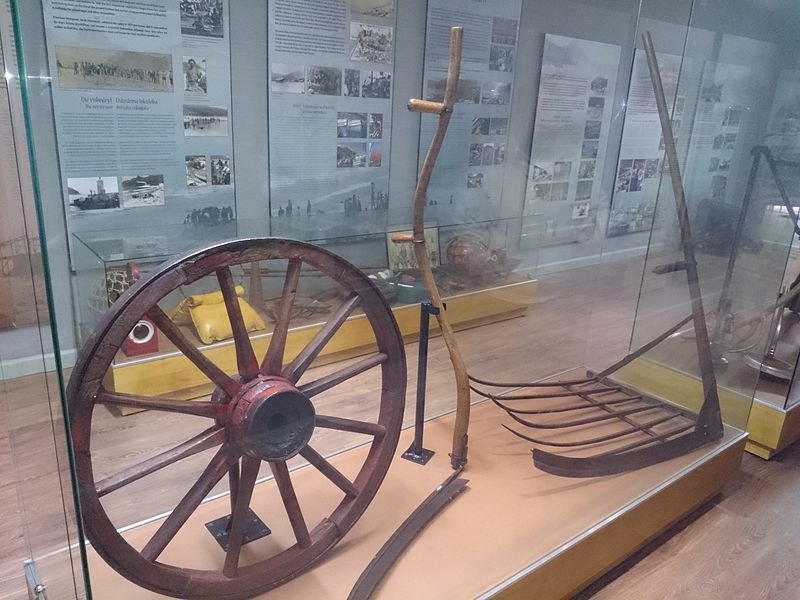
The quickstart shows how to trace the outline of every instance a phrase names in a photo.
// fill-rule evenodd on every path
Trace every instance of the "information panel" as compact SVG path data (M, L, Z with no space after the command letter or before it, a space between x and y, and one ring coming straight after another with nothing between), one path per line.
M463 53L457 102L428 192L429 207L425 214L441 224L494 218L498 216L502 196L508 133L516 60L521 0L489 0L477 1L429 0L424 65L424 97L429 100L442 101L447 76L450 27L458 25L464 27ZM437 116L422 115L420 148L428 148L437 124ZM421 152L419 158L420 168L426 153Z
M540 244L562 243L590 237L594 233L603 167L607 152L608 140L621 48L615 45L548 34L545 38L524 214L528 217L535 216L541 235Z
M652 228L659 187L659 177L665 148L651 79L644 52L636 49L631 77L617 172L608 225L607 236L609 237L642 231L648 231ZM673 118L673 131L679 133L685 104L685 96L675 97L681 65L680 56L658 53L657 58L667 102ZM676 143L680 135L676 133Z
M44 0L44 15L53 87L54 109L68 232L142 227L181 223L205 227L234 219L235 210L231 123L230 52L227 3L222 0L151 0L147 2ZM155 236L137 238L125 237L119 259L141 253L158 254L168 241Z
M389 200L389 159L395 28L394 0L271 0L268 14L269 62L269 152L271 217L287 218L282 228L301 229L324 218L327 235L366 232L370 222L384 223Z

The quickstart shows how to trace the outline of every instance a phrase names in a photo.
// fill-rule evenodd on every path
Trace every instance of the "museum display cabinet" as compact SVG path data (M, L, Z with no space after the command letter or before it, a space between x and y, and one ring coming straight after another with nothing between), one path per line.
M22 597L27 582L31 598L340 598L393 597L564 598L576 593L721 490L747 449L767 458L793 440L800 424L796 405L797 209L800 119L796 32L800 11L788 0L757 8L748 2L619 0L604 2L397 0L274 0L4 1L0 33L8 82L4 107L14 169L3 174L3 215L18 212L17 225L0 224L2 275L15 283L0 289L3 391L22 536L27 542L0 565Z

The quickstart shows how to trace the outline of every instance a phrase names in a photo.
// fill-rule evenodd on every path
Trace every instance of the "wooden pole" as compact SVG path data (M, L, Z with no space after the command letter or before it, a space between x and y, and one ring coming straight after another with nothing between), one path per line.
M424 233L424 213L427 202L427 189L450 122L456 98L460 69L463 40L463 27L452 27L451 32L448 74L443 102L413 99L408 102L408 109L414 112L438 114L439 121L421 171L414 198L413 223L413 233L410 240L413 245L415 255L432 307L439 309L436 315L455 375L457 399L452 451L450 455L452 468L457 469L461 468L467 463L468 433L470 410L470 395L468 374L451 325L443 308L440 294L432 272L432 268L427 251Z

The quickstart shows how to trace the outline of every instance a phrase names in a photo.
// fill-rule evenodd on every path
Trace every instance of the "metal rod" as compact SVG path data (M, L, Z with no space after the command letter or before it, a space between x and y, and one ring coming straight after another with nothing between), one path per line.
M425 406L429 329L430 313L438 313L438 309L433 307L430 302L425 302L420 305L420 326L418 354L418 369L416 397L415 430L413 449L416 453L420 453L423 447L423 438Z
M704 400L698 415L697 428L706 430L709 435L722 435L722 422L715 374L703 304L688 210L676 146L655 50L650 32L645 32L643 36L644 47L651 77L662 130L669 167L680 232L680 239L687 266L686 271L700 372L704 396Z

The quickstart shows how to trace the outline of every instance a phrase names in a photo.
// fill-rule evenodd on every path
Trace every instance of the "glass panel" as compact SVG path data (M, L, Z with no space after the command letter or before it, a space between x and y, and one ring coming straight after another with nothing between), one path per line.
M5 75L0 84L0 136L5 141L0 167L0 196L2 200L0 226L0 461L3 465L2 504L4 508L3 529L4 549L0 563L0 588L8 598L28 597L29 590L22 564L33 561L41 584L46 585L52 598L85 598L76 514L58 376L53 372L54 358L40 238L37 228L24 128L9 4L5 1L0 6L0 57Z

